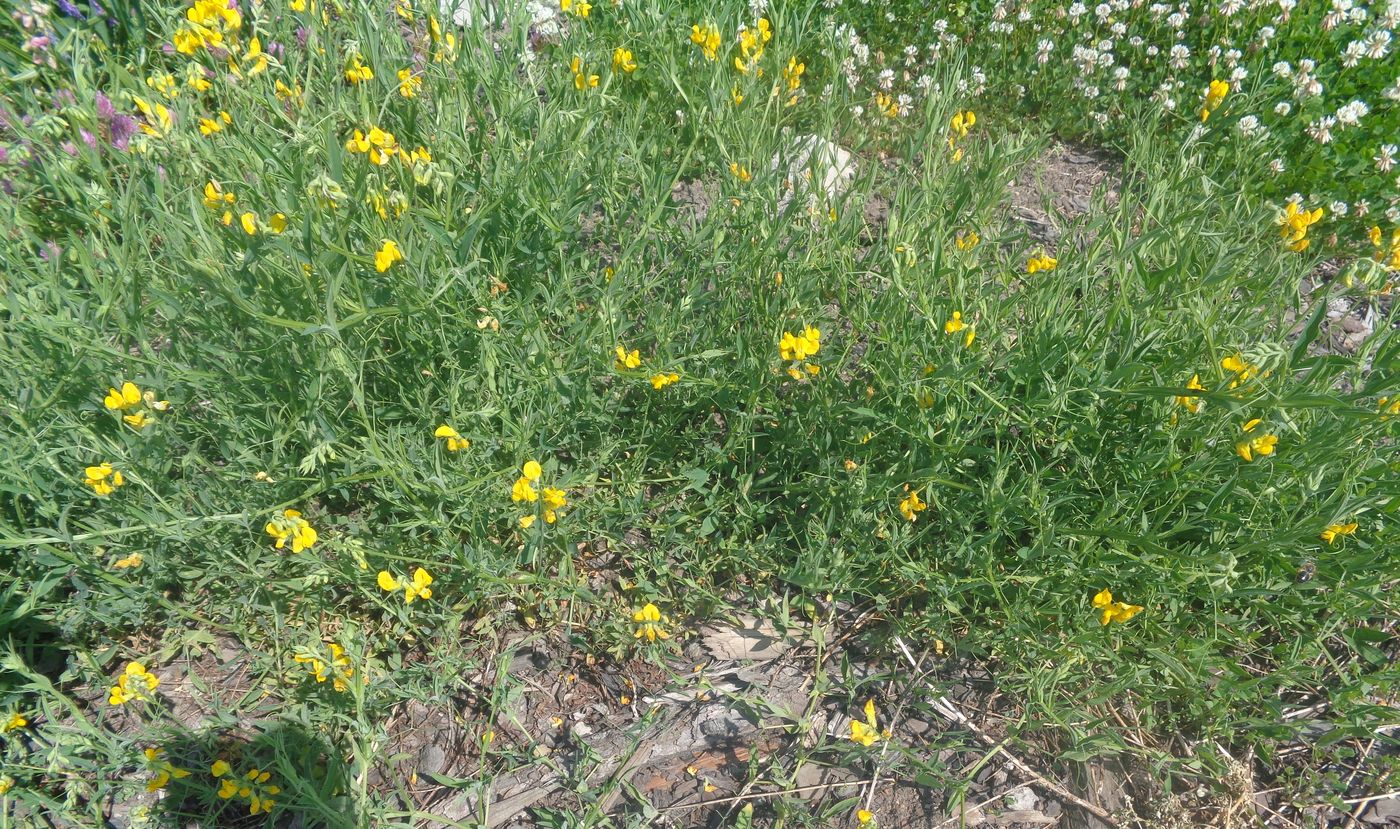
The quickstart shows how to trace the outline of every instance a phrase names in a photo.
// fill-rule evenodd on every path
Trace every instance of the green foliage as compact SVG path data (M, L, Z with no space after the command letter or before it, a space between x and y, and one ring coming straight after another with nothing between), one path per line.
M589 651L661 660L699 619L779 593L801 606L830 594L880 612L892 633L946 640L958 654L986 662L1035 723L1076 758L1125 748L1107 708L1127 700L1147 727L1251 746L1283 738L1297 693L1324 694L1343 734L1374 722L1374 690L1392 679L1378 622L1394 614L1395 428L1379 398L1400 394L1392 316L1350 357L1319 348L1328 300L1373 301L1367 279L1300 291L1316 261L1284 249L1272 211L1213 182L1218 156L1141 114L1123 122L1124 182L1117 200L1101 198L1046 252L1006 210L1006 183L1028 171L1044 139L979 121L965 137L948 138L954 112L979 111L956 54L919 69L932 79L903 115L866 111L877 90L847 87L839 68L850 45L818 8L775 7L760 76L735 71L733 30L751 15L726 6L705 20L628 3L569 18L560 42L530 53L525 20L482 32L366 4L293 9L255 5L226 37L233 56L161 50L188 22L168 9L123 61L102 62L102 41L73 29L70 75L7 90L9 156L0 370L11 382L4 408L0 538L8 643L0 700L32 723L0 738L25 813L94 815L102 800L144 788L143 749L158 746L191 776L170 783L169 814L213 820L248 807L205 772L216 758L273 772L282 790L274 808L318 825L407 825L416 819L366 782L396 702L449 699L480 669L509 691L490 634L521 625L570 630ZM196 727L178 723L166 698L107 707L107 688L136 660L173 688L178 665L225 646L242 655L254 688ZM827 194L790 165L805 134L828 136L855 152L851 189ZM1142 613L1104 627L1091 600L1105 587ZM670 641L639 642L631 614L654 601ZM685 37L693 22L727 33L715 62ZM590 579L582 552L606 547L620 555L611 579ZM779 343L812 327L821 332L816 354L786 361ZM539 462L538 501L511 499L527 461ZM105 462L125 481L105 496L83 480ZM1278 448L1245 462L1235 445L1269 434ZM316 681L340 646L354 676ZM484 751L481 780L520 759ZM403 592L419 567L432 576L431 597ZM608 68L617 46L635 52L634 75ZM357 129L380 150L396 142L381 165L355 145ZM471 444L454 452L433 432L446 423ZM116 149L121 116L148 126ZM423 78L415 97L400 94L401 68ZM343 73L358 58L375 76L351 85ZM914 492L928 506L909 522L899 507ZM808 67L794 91L783 71L792 58ZM1027 274L1027 259L1048 252L1055 269ZM1355 534L1320 540L1328 525L1355 522ZM639 366L618 368L616 348L639 351ZM551 523L544 486L565 493ZM403 261L376 266L390 240ZM127 380L151 396L121 400Z

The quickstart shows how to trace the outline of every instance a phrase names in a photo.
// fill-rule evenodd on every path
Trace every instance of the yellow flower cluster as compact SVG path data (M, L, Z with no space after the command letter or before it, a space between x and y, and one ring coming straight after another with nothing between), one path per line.
M85 478L83 483L92 489L96 496L104 497L113 493L115 489L124 485L125 479L120 470L115 469L110 462L104 462L98 465L86 467L84 471Z
M197 50L230 46L225 41L226 36L233 37L242 26L242 17L237 7L222 0L198 0L185 12L186 23L173 34L172 41L175 48L180 54L193 55Z
M153 693L160 683L157 676L147 671L141 663L131 662L126 665L124 672L118 678L115 685L110 688L108 701L109 705L118 706L134 700L151 701Z
M572 14L583 19L587 19L593 6L586 0L560 0L560 7L561 11Z
M347 82L356 85L373 79L374 75L371 67L363 63L361 56L353 55L349 64L344 71L344 76Z
M599 83L599 75L587 73L586 69L580 56L574 55L570 64L570 70L573 76L573 82L576 89L580 91L597 87Z
M342 693L348 689L350 680L354 677L354 669L341 646L333 642L327 644L328 654L310 652L294 655L294 662L308 665L319 684L330 680L335 691Z
M1310 211L1302 208L1298 202L1288 202L1284 212L1277 221L1281 227L1281 235L1291 251L1302 252L1309 247L1311 240L1307 238L1310 227L1320 221L1323 216L1323 208L1317 207Z
M208 137L223 131L225 125L232 124L232 116L226 111L220 111L217 116L199 119L199 130L202 136Z
M262 222L256 212L248 211L240 215L240 226L247 235L254 236L261 232L271 232L275 234L281 234L288 228L287 218L284 213L278 212L269 217L266 223Z
M709 24L703 26L696 24L691 28L690 41L700 47L706 60L713 61L717 59L718 50L722 42L721 35L718 28Z
M1093 597L1092 602L1093 607L1101 611L1100 621L1102 626L1106 626L1112 622L1124 623L1128 621L1144 609L1143 607L1114 600L1113 595L1109 589L1103 589Z
M284 549L290 539L292 552L299 553L315 544L318 538L316 530L304 519L299 511L292 509L285 509L282 516L269 521L265 526L265 531L275 539L275 548Z
M231 226L234 217L231 208L237 200L236 194L231 191L225 191L219 183L211 180L206 183L203 191L204 195L203 202L206 207L212 210L223 210L221 221L226 226Z
M627 74L633 73L638 67L631 50L619 47L614 50L612 58L612 68L615 73L619 72Z
M675 372L667 373L663 372L652 375L649 379L654 389L659 391L667 386L678 382L680 378L679 374Z
M1256 457L1268 456L1274 453L1279 439L1278 436L1266 430L1261 430L1258 434L1254 431L1263 420L1255 418L1243 424L1242 431L1246 436L1234 445L1236 453L1246 462L1250 462Z
M668 639L670 634L664 626L668 621L661 613L659 609L655 604L649 602L640 609L633 613L633 620L636 625L633 637L638 639L646 638L648 642Z
M146 783L146 792L154 792L165 788L172 779L182 779L190 775L189 771L175 766L167 759L165 749L157 747L147 747L143 752L146 769L155 776Z
M618 345L615 349L615 368L619 371L623 371L638 368L641 364L640 352L636 349L629 351L622 345Z
M13 710L4 721L0 723L0 734L20 729L25 727L30 723L22 713Z
M927 508L927 504L920 499L917 490L911 490L904 499L900 501L899 506L900 511L906 520L913 522L917 520L918 513L923 511Z
M1230 87L1227 82L1219 80L1212 80L1205 93L1203 104L1199 113L1202 122L1206 122L1211 113L1219 107L1230 91Z
M371 163L381 166L386 164L399 153L404 152L398 144L394 135L377 127L371 127L366 134L359 129L354 130L351 138L346 141L345 148L348 152L365 154Z
M1384 239L1380 226L1373 226L1368 233L1368 237L1371 243L1376 249L1373 254L1375 261L1379 262L1387 269L1393 271L1400 271L1400 227L1396 227L1392 231L1388 241Z
M809 357L815 356L819 351L821 346L819 329L808 325L799 336L785 331L780 339L779 346L780 359L790 363L786 370L790 377L797 380L803 376L803 371L812 376L819 374L820 368L816 363L803 363Z
M746 183L751 181L753 177L749 169L745 166L740 165L736 162L732 162L729 168L732 176L741 182Z
M771 24L767 19L762 17L757 20L755 27L742 29L739 33L740 54L734 58L734 66L740 73L747 74L752 72L757 76L762 76L762 70L756 66L764 53L766 45L772 38Z
M794 57L790 57L788 62L782 71L782 78L787 88L788 98L786 105L791 107L797 103L802 82L802 77L805 72L805 63L800 62Z
M446 424L442 424L434 431L434 437L445 440L447 450L450 452L456 452L470 447L470 441L464 438L452 427Z
M1320 534L1320 538L1325 542L1329 544L1334 544L1337 538L1354 534L1359 526L1356 522L1350 522L1345 524L1329 524Z
M380 571L377 575L377 584L383 591L390 592L403 589L405 594L405 604L411 604L418 599L429 600L433 594L429 586L433 583L433 578L423 567L417 567L411 579L399 579L387 571Z
M380 248L375 254L375 267L377 272L382 273L404 259L402 252L397 243L392 240L384 239Z
M1175 397L1175 402L1193 414L1199 413L1204 405L1204 401L1199 396L1192 394L1180 395ZM1200 382L1199 374L1193 374L1192 378L1186 383L1186 388L1191 391L1205 391L1204 387Z
M222 782L217 794L220 798L227 800L236 796L248 801L250 805L249 815L268 813L275 804L273 797L281 792L280 786L268 784L271 778L270 773L254 767L241 775L233 775L231 765L225 760L219 759L210 768L211 774Z
M531 460L523 465L521 475L512 486L511 498L513 502L541 503L543 516L547 524L554 524L559 517L558 512L568 505L565 490L552 487L545 487L537 491L535 485L542 476L542 468L538 462ZM517 522L522 529L527 529L535 523L537 516L532 514L521 515Z
M123 422L138 431L154 422L154 412L166 412L169 408L169 401L157 400L154 392L148 389L143 392L135 383L127 381L122 384L120 389L110 387L104 399L104 406L110 411L121 413Z
M1058 259L1051 257L1042 251L1040 254L1031 257L1027 262L1026 271L1029 274L1052 271L1057 267Z
M960 232L956 234L954 241L956 248L960 251L969 251L975 248L980 242L980 235L975 231Z
M864 706L865 722L854 718L850 724L850 739L865 747L869 747L883 737L889 737L889 731L883 731L879 728L873 699L869 699Z
M964 331L966 332L963 337L965 347L971 346L975 340L975 326L964 322L960 311L954 311L950 319L945 322L944 328L945 334L951 335Z

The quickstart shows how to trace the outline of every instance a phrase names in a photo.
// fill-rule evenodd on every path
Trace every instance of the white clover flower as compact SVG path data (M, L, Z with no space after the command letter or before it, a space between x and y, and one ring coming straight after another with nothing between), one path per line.
M1144 41L1142 37L1138 36L1132 36L1128 41L1130 45L1135 48L1139 48L1143 45Z
M1361 118L1369 113L1369 107L1363 102L1359 100L1354 100L1344 105L1337 110L1335 116L1337 122L1343 127L1352 127L1358 125Z
M1277 5L1279 6L1282 18L1286 19L1293 9L1296 8L1297 0L1278 0Z
M1261 128L1261 124L1258 118L1253 115L1246 115L1238 121L1237 126L1242 135L1246 137L1252 137L1259 132Z
M1186 18L1185 14L1179 12L1175 12L1167 18L1168 24L1175 29L1179 29L1184 25Z
M1370 211L1370 204L1368 200L1362 199L1356 202L1353 206L1353 214L1359 218L1366 216Z
M1388 30L1383 29L1372 32L1365 41L1366 57L1374 60L1380 60L1388 55L1393 34Z
M1170 6L1160 3L1154 3L1149 8L1149 13L1155 18L1159 19L1170 11Z
M898 113L900 117L907 117L911 111L912 97L907 94L899 94L896 100L898 107Z
M1128 68L1124 66L1115 67L1113 74L1114 80L1114 89L1120 92L1125 91L1128 77L1130 73Z
M1395 167L1397 150L1396 144L1385 144L1380 146L1378 155L1373 157L1375 164L1377 170L1382 173L1387 173Z
M1106 3L1100 3L1095 8L1095 16L1101 21L1105 20L1112 14L1112 8Z
M859 119L864 115L864 107L861 105L853 105L850 110L853 117Z
M1242 0L1225 0L1219 8L1220 15L1228 18L1239 12L1243 8L1243 4Z
M1280 158L1275 158L1269 162L1269 170L1276 175L1283 173L1285 169L1285 162Z
M1324 145L1328 144L1333 140L1332 129L1336 124L1336 119L1330 116L1325 116L1312 122L1306 127L1305 131L1307 135L1318 143Z
M920 90L928 90L933 84L933 80L931 76L926 74L919 76L916 82L916 87Z
M1290 78L1293 70L1290 64L1286 61L1278 61L1272 65L1272 72L1277 76L1284 79Z
M1365 44L1360 41L1351 41L1346 47L1342 54L1341 63L1344 68L1354 68L1365 54L1366 49Z
M1260 29L1257 34L1256 41L1257 46L1262 49L1268 45L1276 35L1275 27L1266 25Z
M755 18L761 17L765 15L768 9L768 0L749 0L749 7L750 15Z
M1291 113L1292 105L1286 101L1282 101L1275 105L1274 110L1275 114L1281 117L1286 117Z
M1392 206L1386 210L1386 216L1388 221L1394 224L1400 224L1400 206Z
M941 34L946 32L949 25L948 20L940 18L934 21L934 31Z
M1331 214L1338 217L1343 217L1348 214L1349 210L1347 203L1339 200L1334 200L1329 205L1329 209Z
M1110 119L1107 114L1099 112L1090 113L1091 117L1099 127L1105 127Z
M1146 55L1149 57L1156 57L1160 52L1159 48L1155 45L1149 45L1145 51Z
M1072 23L1077 25L1079 18L1083 16L1088 10L1083 3L1076 1L1067 11Z
M1386 88L1382 93L1384 97L1390 100L1400 102L1400 77L1397 77L1396 81L1391 86Z
M1096 86L1090 85L1084 87L1083 92L1084 97L1088 99L1096 99L1100 94L1100 89Z
M1172 68L1178 70L1185 69L1188 65L1191 52L1189 48L1183 44L1178 43L1173 46L1170 51L1170 64Z
M1241 82L1249 75L1248 70L1242 66L1236 66L1231 72L1229 76L1229 83L1238 91Z
M1024 8L1017 14L1017 20L1023 23L1031 21L1033 16L1029 9Z
M1121 37L1127 33L1127 25L1121 21L1115 21L1110 27L1111 32L1117 37Z
M1037 45L1036 59L1037 63L1043 65L1047 63L1055 45L1052 40L1046 38L1039 41Z
M882 90L890 90L893 84L894 74L892 69L887 68L880 71L877 76L877 86Z

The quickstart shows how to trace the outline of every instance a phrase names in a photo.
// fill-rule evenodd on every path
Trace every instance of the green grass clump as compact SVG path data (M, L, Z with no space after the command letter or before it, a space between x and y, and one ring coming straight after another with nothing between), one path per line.
M1075 759L1129 747L1111 712L1130 705L1143 729L1261 750L1294 732L1284 712L1325 698L1334 737L1370 732L1392 674L1381 620L1394 613L1396 334L1377 297L1384 267L1364 261L1308 295L1315 250L1290 251L1272 209L1216 185L1208 152L1174 142L1148 117L1124 129L1124 180L1046 249L1007 213L1006 192L1045 145L976 95L956 55L919 68L931 82L896 96L842 77L850 42L817 8L773 7L770 41L734 34L758 19L731 4L699 17L632 4L564 15L558 35L515 19L486 30L456 27L417 8L308 2L230 9L204 3L110 26L40 19L64 44L7 91L5 234L0 369L8 380L1 461L5 644L0 707L26 720L0 736L11 802L81 822L167 773L165 811L210 822L265 809L329 825L407 825L420 818L368 782L396 703L461 694L475 671L510 681L487 644L499 630L541 626L600 656L665 658L701 619L779 594L801 615L829 595L876 612L885 633L946 641L957 654L988 664L1034 730ZM183 659L235 651L253 685L192 729L167 702ZM1375 333L1352 355L1320 348L1329 301L1376 305ZM823 190L824 160L789 171L810 134L852 150L850 188ZM479 780L531 758L495 749L481 721ZM651 603L667 639L640 636L632 615ZM608 579L589 578L588 551L616 553ZM1112 591L1107 620L1094 597Z

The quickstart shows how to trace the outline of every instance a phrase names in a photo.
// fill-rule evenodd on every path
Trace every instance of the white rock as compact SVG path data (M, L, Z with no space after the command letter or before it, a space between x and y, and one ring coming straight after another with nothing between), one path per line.
M804 135L796 138L786 153L780 152L773 157L770 168L776 171L786 166L784 190L779 203L780 209L785 209L793 194L808 194L808 210L814 210L823 195L828 203L835 202L848 188L856 173L855 163L852 154L837 144L815 135Z

